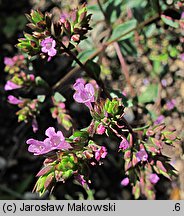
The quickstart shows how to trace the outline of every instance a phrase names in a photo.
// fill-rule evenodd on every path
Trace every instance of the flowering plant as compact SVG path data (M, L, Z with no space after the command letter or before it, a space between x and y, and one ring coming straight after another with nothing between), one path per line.
M92 29L92 24L90 9L84 4L68 12L62 13L56 18L53 13L43 13L39 10L33 10L26 16L29 21L27 25L30 29L29 34L25 32L23 38L18 39L19 43L16 46L22 54L18 54L12 58L4 58L5 70L8 74L8 80L4 87L5 91L13 91L8 97L8 102L21 108L17 113L19 122L31 123L34 132L39 131L39 119L45 107L49 107L54 123L48 122L45 132L46 138L42 141L32 138L27 139L28 151L36 156L45 157L42 168L36 176L39 177L33 190L42 195L47 191L52 191L58 182L64 183L69 179L74 179L87 190L90 190L91 183L90 174L92 167L100 165L113 154L111 151L112 145L120 160L122 176L119 185L131 187L133 196L137 199L142 196L148 199L155 199L155 186L163 176L171 180L177 175L177 171L171 163L170 158L165 155L163 149L167 145L171 148L178 144L179 139L175 129L165 124L163 114L173 110L176 105L176 99L165 99L162 113L156 112L155 115L147 108L147 104L153 104L156 100L159 89L167 87L167 81L161 80L158 88L155 83L149 84L149 80L144 80L147 89L139 95L131 83L125 60L122 54L120 47L125 39L131 41L133 37L133 32L138 34L139 28L144 28L158 18L168 25L168 18L164 14L164 10L148 21L138 24L131 13L126 18L124 22L114 27L107 14L108 0L105 7L97 0L99 10L106 24L109 33L101 39L103 45L84 60L81 56L81 42L85 45ZM34 59L52 64L58 58L62 59L69 58L75 67L59 80L51 87L50 82L35 72L32 68ZM104 78L105 74L111 68L104 63L109 57L100 59L100 54L105 55L105 50L113 44L120 62L128 89L127 93L122 90L114 90ZM67 103L67 99L73 100L73 104L81 109L77 121L85 117L85 111L90 115L89 124L79 129L75 124L71 107ZM128 117L127 113L131 108L137 115L146 111L149 115L142 122L139 117L135 126ZM62 87L70 78L73 82L72 88L68 83L69 90L73 95L62 96ZM81 73L81 77L73 81L72 77L79 69L86 74ZM22 95L22 91L33 92L33 97ZM151 60L158 58L158 52L154 55ZM18 96L13 96L15 91ZM82 54L89 50L85 49ZM78 63L79 67L74 64ZM52 75L54 78L54 70Z

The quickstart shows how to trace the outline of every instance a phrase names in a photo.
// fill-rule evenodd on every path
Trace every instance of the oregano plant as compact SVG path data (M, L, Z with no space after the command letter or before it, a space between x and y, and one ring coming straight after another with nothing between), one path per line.
M156 109L160 108L157 99L160 89L168 85L164 79L159 80L159 86L156 81L147 86L145 91L140 94L131 81L131 75L125 60L129 48L127 44L136 43L138 51L143 52L144 42L143 37L148 37L147 41L150 40L149 35L157 25L167 25L172 32L174 28L183 29L183 11L184 6L181 1L173 1L172 7L176 8L181 14L181 19L171 19L166 13L169 7L167 2L158 0L156 5L153 1L142 1L147 3L145 9L147 13L141 22L136 16L133 9L135 5L131 6L135 1L99 1L94 5L82 4L73 9L64 8L58 17L52 12L42 12L38 9L33 9L30 13L26 14L28 31L23 33L23 37L18 39L16 46L19 53L13 57L4 57L5 71L8 75L4 90L10 93L7 98L9 103L18 107L16 114L19 122L24 122L28 128L31 124L35 135L27 139L26 143L29 153L43 158L43 164L36 176L36 183L33 191L38 192L42 197L48 190L51 194L57 184L67 184L67 179L73 179L88 191L92 189L91 184L95 179L90 179L91 168L102 165L109 156L113 157L113 153L109 151L110 146L114 145L114 151L118 152L118 156L121 162L121 180L118 184L124 187L130 187L135 199L143 198L150 199L155 199L155 186L163 176L172 181L178 175L168 156L164 154L163 150L166 145L172 148L179 143L179 137L174 127L164 123L164 113L174 109L176 102L173 98L166 100L161 112L154 113L147 105L157 103ZM46 77L34 73L33 64L35 60L52 65L58 58L61 63L68 58L71 62L65 73L52 87ZM157 49L151 55L148 47L146 52L151 56L148 62L143 62L152 68L153 80L157 71L156 67L172 55L176 57L183 58L181 50L170 47L161 55ZM62 85L67 85L75 105L78 103L80 108L77 120L85 117L83 109L87 110L90 117L90 123L83 128L79 128L72 112L67 104L68 96L62 94ZM112 80L106 80L106 74L112 73L108 60L115 53L119 63L118 67L122 70L124 81L119 88L114 87ZM39 129L39 121L44 109L49 110L55 124L47 123L47 128L43 139L37 136ZM129 120L127 112L131 108L138 116L138 121L134 122ZM100 39L96 40L96 44L91 43L95 33L100 34ZM116 9L110 9L110 3L119 8L121 12L115 15ZM101 20L103 31L95 28ZM150 2L153 4L152 12L148 13ZM55 71L50 71L51 75L49 79L55 76ZM152 46L153 47L157 42L153 39ZM34 92L34 97L30 96L29 92ZM141 1L138 1L142 8ZM114 64L114 58L111 63ZM150 37L154 37L154 33Z

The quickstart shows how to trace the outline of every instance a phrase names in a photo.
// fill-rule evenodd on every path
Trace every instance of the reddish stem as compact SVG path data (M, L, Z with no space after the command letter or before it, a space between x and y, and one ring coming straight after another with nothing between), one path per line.
M118 57L121 65L122 73L124 74L125 78L130 90L131 96L133 97L135 96L135 92L131 83L128 69L127 65L120 49L120 47L118 43L119 42L114 42L114 46Z

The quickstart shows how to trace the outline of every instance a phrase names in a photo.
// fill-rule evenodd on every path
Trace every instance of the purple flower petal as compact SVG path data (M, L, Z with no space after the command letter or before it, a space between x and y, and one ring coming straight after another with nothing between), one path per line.
M73 86L74 90L76 90L76 91L73 96L74 100L78 102L79 103L83 103L87 106L88 106L89 109L92 109L92 107L91 103L95 101L95 96L94 98L95 92L93 85L89 83L84 86L84 83L82 79L80 82L79 78Z
M84 187L84 186L88 187L86 188L89 189L89 187L86 181L87 180L85 180L83 175L78 174L74 176L77 181Z
M46 47L42 47L41 50L43 53L47 53L48 51Z
M154 125L161 124L164 120L165 117L162 115L161 115L155 120Z
M44 53L47 53L49 57L47 61L50 61L51 59L51 57L55 56L57 52L56 48L55 50L56 42L56 41L50 37L47 38L43 39L45 40L42 40L40 44L42 48L41 47L41 51Z
M56 135L55 128L54 127L50 127L45 131L45 135L49 137L50 138L55 135Z
M12 67L15 63L12 58L6 57L4 59L4 64L11 67L11 65Z
M184 60L184 53L180 54L180 58L183 62Z
M104 134L106 130L106 128L101 124L99 124L96 130L96 133L100 135Z
M162 79L161 82L162 86L165 87L167 86L167 83L166 79Z
M22 103L23 101L17 98L12 95L9 95L8 98L8 102L15 105Z
M89 95L89 96L93 97L95 93L95 91L93 85L89 83L88 82L85 86L86 93L87 91Z
M5 91L17 89L21 88L22 87L16 84L11 81L7 81L7 82L4 87Z
M121 185L123 186L127 186L129 183L129 178L127 177L125 178L121 181Z
M159 180L160 179L157 174L154 174L152 173L149 178L149 179L152 184L156 184Z
M119 147L120 149L124 150L128 149L130 145L128 141L126 141L128 140L124 138L123 140L122 138L122 140Z
M73 84L73 89L77 91L84 91L84 84L82 80L77 79L74 85Z
M28 147L28 151L32 153L34 153L34 155L40 155L48 152L48 149L46 149L44 143L41 141L39 141L34 139L30 139L25 142L31 146Z
M147 161L148 157L148 156L147 152L143 149L140 150L140 151L136 153L136 157L139 163L139 161Z
M184 12L181 13L181 18L179 19L184 19Z
M48 50L48 55L51 57L55 56L57 52L57 50L53 48L52 48Z
M174 99L170 100L168 100L166 104L166 108L167 110L171 110L174 109L174 108L176 104L176 100Z
M27 140L27 142L26 143L30 145L28 149L28 151L32 152L36 155L39 155L47 153L53 150L67 150L71 148L72 148L70 144L66 142L64 137L61 131L59 131L56 133L54 128L53 127L49 127L46 131L45 134L49 137L44 140L45 141L40 141L32 139Z
M98 162L101 158L105 158L107 154L107 149L103 146L95 152L95 158Z

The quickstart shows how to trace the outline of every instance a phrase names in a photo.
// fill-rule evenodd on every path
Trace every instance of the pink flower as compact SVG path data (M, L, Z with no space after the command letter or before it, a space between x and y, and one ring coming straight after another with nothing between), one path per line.
M160 179L157 174L154 174L152 173L149 178L149 179L152 184L156 184L159 180Z
M127 93L124 89L122 92L122 95L126 97L127 95Z
M128 141L126 140L128 139L123 138L120 144L119 148L123 150L127 150L125 149L129 148L130 145Z
M43 141L50 144L52 148L52 150L55 149L66 149L66 150L72 147L71 146L71 145L65 141L65 139L61 131L59 131L56 133L54 128L52 127L50 127L46 130L45 135L49 137L50 138L47 138Z
M83 78L77 78L75 84L73 85L76 85L80 83L84 84L85 86L86 82Z
M123 186L127 186L129 183L129 178L127 177L125 178L121 181L121 185Z
M72 36L71 39L72 41L77 42L80 40L80 35L78 34L76 34Z
M11 65L12 67L15 63L12 58L6 57L4 59L4 64L11 67Z
M166 108L167 110L171 110L175 107L176 103L176 100L174 99L170 100L168 100L166 104Z
M181 15L180 19L184 19L184 10L181 14Z
M165 87L167 86L167 83L166 79L162 79L161 82L162 86Z
M150 82L149 79L145 78L144 80L143 78L143 84L145 85L149 85Z
M65 23L65 21L69 18L69 14L65 12L60 15L60 19L61 23Z
M103 146L95 152L95 158L98 162L101 158L105 158L107 154L107 149Z
M44 154L50 151L50 148L49 150L43 141L39 141L31 138L32 139L28 139L26 142L28 145L29 143L28 151L34 153L34 155L39 155Z
M183 62L184 60L184 53L180 54L180 58Z
M86 184L87 188L88 190L89 188L87 184L86 180L85 180L83 175L77 174L76 176L75 174L75 179L84 187Z
M58 104L58 107L62 108L60 109L65 109L65 103L61 102Z
M29 74L28 77L30 80L31 81L35 81L35 77L34 74Z
M22 103L23 101L17 98L12 95L9 95L8 97L8 101L11 105L12 104L16 105Z
M164 120L164 116L163 115L159 115L161 116L157 116L159 117L155 120L154 125L161 124Z
M95 96L94 98L95 92L93 85L89 83L84 85L84 83L80 80L76 82L73 86L73 87L76 91L74 95L73 96L74 100L78 102L79 103L83 103L90 109L92 109L92 107L91 103L95 101Z
M67 150L70 148L72 148L70 144L66 142L64 137L61 131L59 131L56 133L54 128L52 127L50 127L46 130L45 135L49 137L47 138L43 141L39 141L34 139L28 139L26 143L30 145L28 149L28 151L34 153L34 155L41 155L50 152L50 151L58 149L59 150Z
M21 88L22 87L16 84L11 81L7 81L7 82L4 87L5 91L17 89Z
M139 163L139 161L147 161L148 157L148 155L146 151L144 150L146 149L141 149L140 151L136 153L136 157Z
M49 57L48 60L49 61L50 61L52 57L56 55L57 51L55 48L56 44L56 41L50 37L47 38L43 39L45 40L42 40L40 45L42 46L41 50L43 53L47 53Z
M104 134L106 130L106 128L101 124L99 124L96 130L96 133L100 135Z

